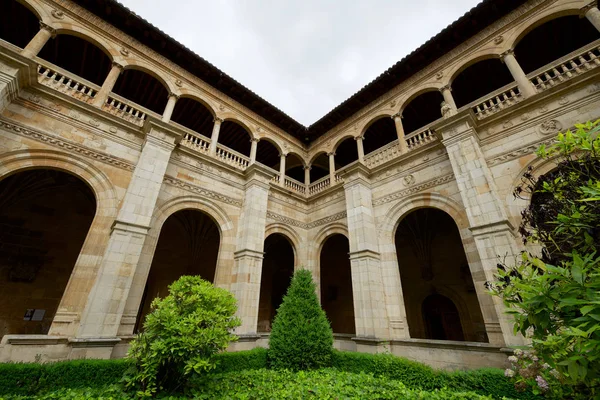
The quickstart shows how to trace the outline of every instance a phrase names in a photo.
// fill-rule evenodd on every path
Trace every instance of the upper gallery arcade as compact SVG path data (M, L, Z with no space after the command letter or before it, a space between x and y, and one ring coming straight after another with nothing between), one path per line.
M153 297L165 295L167 286L181 275L196 274L235 293L242 322L237 349L266 344L271 322L295 268L311 269L339 348L373 352L385 343L394 353L443 367L496 365L503 362L503 347L520 343L500 303L486 292L484 283L493 278L498 258L517 255L524 247L515 233L525 201L512 198L512 188L529 165L540 175L553 167L535 158L535 148L576 123L600 118L600 10L590 0L485 0L308 128L302 125L113 0L0 0L0 337L0 361L92 357L122 357L133 334L139 331Z

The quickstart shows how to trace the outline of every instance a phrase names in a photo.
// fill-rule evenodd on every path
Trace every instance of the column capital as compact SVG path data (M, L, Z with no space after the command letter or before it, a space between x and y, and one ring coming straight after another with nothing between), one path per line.
M214 123L216 124L216 123L220 124L224 122L224 119L218 117L214 117L213 120Z
M364 140L364 134L356 136L354 138L355 141L361 140Z
M446 84L448 85L445 85L439 88L439 91L442 92L446 91L446 90L451 92L452 90L452 88L450 84Z
M581 14L582 18L586 14L591 10L598 7L597 1L593 1L591 2L580 9Z
M303 168L305 171L308 170L310 171L312 168L312 166L310 165L304 165Z
M56 36L56 29L49 25L41 21L40 20L39 25L41 30L45 30L49 32L53 38Z
M254 137L250 138L250 141L253 142L257 143L260 142L261 138L255 138Z
M284 158L287 157L288 153L282 153L284 152L280 153L279 154L280 158Z
M401 118L403 118L403 116L401 111L398 112L392 115L391 116L392 119Z
M509 49L500 54L501 59L503 60L508 56L514 56L514 51L513 49Z
M122 72L124 68L125 67L117 62L113 61L112 62L112 67L119 69L120 72Z
M172 92L169 92L168 97L172 97L176 99L174 100L178 100L180 97L180 95Z
M337 154L333 151L331 152L326 153L328 157L334 156Z

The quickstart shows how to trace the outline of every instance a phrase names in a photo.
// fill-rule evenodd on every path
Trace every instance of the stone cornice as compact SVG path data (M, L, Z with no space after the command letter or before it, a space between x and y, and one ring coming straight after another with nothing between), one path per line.
M346 211L340 212L327 217L323 218L307 223L300 221L269 211L267 211L267 218L273 220L280 222L287 225L298 227L302 229L310 229L333 222L347 217Z
M43 132L36 129L33 129L0 117L0 128L9 130L17 134L52 146L77 153L91 159L95 160L123 169L130 171L134 170L134 164L126 160L107 154L89 148Z
M443 176L432 179L421 184L413 186L409 188L401 190L385 196L378 199L373 200L373 205L376 206L384 204L407 196L411 194L419 192L454 180L454 174L449 174Z
M524 146L501 154L491 158L487 160L487 164L490 166L501 164L521 157L526 155L535 153L541 144L549 145L555 142L556 140L553 136L552 138L540 141L537 141Z
M242 208L242 201L207 189L179 179L166 175L163 181L168 184L203 196L228 204L236 206Z

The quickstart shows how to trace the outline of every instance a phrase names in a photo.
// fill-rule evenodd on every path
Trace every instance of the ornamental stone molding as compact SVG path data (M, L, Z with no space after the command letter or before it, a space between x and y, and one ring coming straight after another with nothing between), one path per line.
M496 165L516 159L526 155L535 153L541 144L549 145L555 142L555 138L551 138L553 139L532 143L512 151L504 153L488 160L488 165L492 166Z
M273 220L303 229L310 229L336 221L347 217L347 212L345 211L334 214L330 216L307 223L302 222L289 217L284 216L267 210L267 218Z
M551 119L541 123L538 129L539 132L544 135L556 134L562 130L562 126L561 122L555 119Z
M242 207L242 201L207 189L173 177L166 175L163 181L168 184L191 192L202 195L221 202L239 207Z
M419 185L404 190L398 191L373 201L374 206L382 205L398 199L402 198L411 194L419 192L454 180L454 174L450 174L443 176L427 181Z

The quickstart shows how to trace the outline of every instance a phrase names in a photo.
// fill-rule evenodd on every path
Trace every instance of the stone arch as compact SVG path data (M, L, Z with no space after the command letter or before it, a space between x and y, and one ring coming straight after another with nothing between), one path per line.
M180 97L181 98L185 98L196 101L206 108L212 115L214 118L216 115L216 111L211 103L205 99L192 92L184 91L182 91Z
M47 12L46 8L36 1L26 0L15 0L21 4L32 12L40 21L50 25L51 20L53 19L49 13Z
M360 136L364 136L365 133L372 124L383 118L391 118L392 114L388 111L378 111L368 118L368 119L361 121L361 124L357 126L357 131L361 133L353 136L357 137Z
M320 150L318 151L312 155L309 159L308 165L312 165L315 160L321 155L323 154L327 155L328 151L324 150Z
M155 67L142 61L129 59L126 59L123 67L123 71L130 69L139 71L147 74L151 76L161 83L166 90L170 93L178 93L174 86L170 81L160 74L155 71Z
M357 136L353 134L347 132L342 135L336 138L335 141L332 146L330 152L336 152L339 147L341 143L348 139L352 138L353 139Z
M401 102L399 107L398 112L402 113L405 109L413 100L421 95L429 92L440 91L441 86L427 86L425 87L419 87L414 89L407 93L407 94Z
M316 244L317 248L316 247L317 253L315 254L319 254L321 250L326 239L330 236L336 234L340 234L344 236L349 240L349 234L347 226L344 223L334 222L329 224L322 228L315 234L315 238L312 244Z
M304 167L306 166L306 161L304 157L299 153L295 151L290 151L286 154L288 155L292 155L296 157L301 162L301 166Z
M250 127L250 125L245 122L237 115L230 113L225 113L217 117L221 118L223 122L227 121L230 121L240 126L246 131L249 136L250 139L263 139L265 138L260 138Z
M581 15L581 8L584 4L557 4L545 10L537 15L532 17L512 31L509 38L505 41L511 46L506 46L511 49L514 49L519 42L531 31L547 22L561 17L575 15Z
M281 144L276 140L272 138L264 136L262 136L261 138L260 136L260 141L262 141L268 142L269 143L275 147L279 153L280 154L284 153L283 152L283 148ZM259 146L260 144L260 142L259 141Z
M500 54L490 48L489 52L482 54L480 52L472 54L465 58L461 60L461 63L456 65L453 69L449 70L448 73L449 78L448 80L448 84L452 85L456 77L468 68L482 61L490 59L500 59Z
M110 51L113 49L113 45L88 29L74 24L58 22L53 25L56 30L56 35L68 35L75 36L92 44L102 51L106 55L110 58L111 61L115 61L115 51Z
M96 198L96 213L93 219L66 287L49 331L49 335L60 335L71 336L75 335L77 327L76 322L83 311L94 282L110 233L112 224L116 218L118 201L113 185L104 172L88 161L75 155L55 150L38 150L30 149L11 152L0 155L0 180L15 173L32 169L55 169L69 173L79 178L91 188Z
M229 289L228 278L232 274L233 262L233 254L235 243L234 224L227 214L219 205L212 201L196 195L185 195L172 198L157 206L152 218L149 230L143 245L140 258L136 268L119 329L119 334L128 335L133 333L145 286L150 270L162 227L167 219L178 211L187 210L196 210L205 214L214 221L220 233L220 240L214 282L215 286Z
M289 227L283 224L279 223L272 223L266 226L265 233L265 239L269 236L276 233L283 235L289 241L294 252L294 265L296 269L299 265L299 252L301 240L299 235L295 231Z

